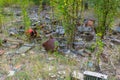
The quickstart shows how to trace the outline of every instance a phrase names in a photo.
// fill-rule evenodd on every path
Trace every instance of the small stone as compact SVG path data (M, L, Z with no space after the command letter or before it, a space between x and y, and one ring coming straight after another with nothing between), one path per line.
M43 78L39 78L36 80L43 80Z
M9 72L8 77L11 76L13 76L15 73L16 72L12 70L10 71Z
M51 65L47 66L49 65L45 65L43 69L45 71L50 71L54 70L55 67L53 66L49 66Z
M112 42L115 44L120 45L120 40L116 39L111 39L111 43Z
M58 71L58 74L61 75L65 75L67 73L64 71Z
M116 69L116 76L117 80L120 80L120 69L118 69L120 68Z
M78 50L78 54L82 56L85 56L84 49L80 49L82 50Z
M57 76L53 73L49 73L49 75L51 78L55 78Z
M10 48L14 49L18 47L18 45L11 45Z
M19 48L16 52L17 54L21 53L25 53L30 50L30 49L34 47L32 44L30 45L27 44Z
M27 56L23 53L20 55L23 57Z
M50 61L55 60L55 58L51 57L47 59Z
M93 67L93 63L92 62L88 62L88 66L91 67Z
M83 80L84 78L83 74L78 71L73 71L71 75L71 77L72 79L70 80Z
M4 50L0 50L0 56L4 54L5 51Z
M111 29L115 32L119 32L120 34L120 26L117 26Z
M57 26L56 31L57 34L63 35L65 32L64 28L61 26Z
M117 69L116 72L117 75L120 75L120 69Z
M10 36L11 34L12 36L18 34L18 32L16 28L10 28L8 31Z
M35 54L35 52L34 51L30 51L30 54Z

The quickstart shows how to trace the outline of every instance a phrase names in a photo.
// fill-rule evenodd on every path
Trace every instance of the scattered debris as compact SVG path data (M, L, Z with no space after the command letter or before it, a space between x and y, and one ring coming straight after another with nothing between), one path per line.
M32 29L31 28L27 30L26 33L27 37L29 37L29 39L37 37L37 35L36 28Z
M57 45L55 45L56 40L51 36L50 37L48 41L47 39L47 41L43 43L43 47L44 47L46 51L53 51L51 52L55 51L55 49Z

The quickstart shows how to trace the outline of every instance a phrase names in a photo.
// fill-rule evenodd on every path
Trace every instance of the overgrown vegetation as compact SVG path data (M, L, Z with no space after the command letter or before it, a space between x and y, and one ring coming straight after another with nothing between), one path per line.
M96 29L96 30L99 35L99 37L100 35L102 39L110 29L110 27L111 27L114 20L114 18L116 15L119 3L119 0L101 0L97 1L99 0L94 0L95 7L94 5L94 7L96 15L98 20L97 21L98 25Z
M49 6L50 11L47 13L45 14L51 14L50 19L52 21L57 20L55 21L59 21L59 25L64 27L65 31L65 35L63 36L67 37L67 44L70 49L73 49L73 43L75 39L76 32L77 30L78 24L83 24L84 19L85 15L84 16L85 10L85 9L89 10L90 9L94 9L94 13L92 13L97 15L95 16L97 25L95 29L96 29L96 41L95 45L92 45L89 49L93 54L96 49L95 58L96 62L95 64L98 70L96 71L100 71L99 70L100 57L104 49L104 45L105 46L103 42L104 37L110 30L112 26L112 24L115 18L116 14L118 15L119 14L118 11L120 1L118 0L77 0L0 0L0 32L2 31L4 27L4 23L8 22L5 20L5 16L7 15L3 14L3 9L7 7L14 8L12 7L17 7L21 9L22 11L22 16L23 26L27 31L31 26L31 21L29 17L29 8L33 6L39 6L38 14L39 13L41 13L45 8ZM24 70L28 68L25 68L21 71L19 72L13 77L8 78L8 80L13 80L13 78L17 79L18 77L20 80L24 79L28 80L32 79L34 80L36 78L43 77L47 80L49 78L45 78L48 76L48 72L43 73L44 70L42 70L44 66L43 63L47 63L45 58L48 58L48 56L47 57L42 55L38 56L38 54L33 54L35 55L29 54L26 55L29 57L25 57L24 60L28 63L27 67L31 66L30 67L30 69L26 70ZM56 59L47 64L50 65L56 65L54 70L53 72L57 71L56 67L57 68L60 62L60 64L62 64L71 66L75 66L77 65L77 61L73 58L73 59L66 57L62 55L56 51L54 53L49 55L50 58L51 56L52 55ZM0 37L0 46L2 46L2 40ZM66 79L64 80L70 80L70 77L66 77ZM85 6L86 2L91 5L86 5L86 9ZM52 28L53 30L54 26L51 22L52 26L51 30ZM38 32L42 32L40 30L39 28ZM20 56L20 59L23 59L23 57L21 58ZM17 35L20 36L21 38L21 35ZM14 16L13 14L12 16ZM11 20L13 20L12 18ZM57 45L58 47L58 44Z
M63 26L64 26L66 34L67 37L68 35L68 43L70 46L71 48L72 46L71 42L73 42L75 37L75 34L77 23L79 19L80 18L81 18L82 11L83 9L81 5L82 5L82 0L63 0L59 1L59 0L58 1L54 0L51 0L51 4L55 12L54 13L55 17L57 17L57 19L61 21Z

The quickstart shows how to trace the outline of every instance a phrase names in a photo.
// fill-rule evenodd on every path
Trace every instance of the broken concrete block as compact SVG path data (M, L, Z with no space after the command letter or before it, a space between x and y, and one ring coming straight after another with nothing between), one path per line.
M25 53L34 47L34 45L30 44L26 44L24 45L17 50L16 52L17 54L21 53Z
M78 71L73 71L71 75L71 80L83 80L84 78L83 74Z
M107 80L108 78L108 76L104 74L99 73L90 71L85 71L84 74L84 80Z

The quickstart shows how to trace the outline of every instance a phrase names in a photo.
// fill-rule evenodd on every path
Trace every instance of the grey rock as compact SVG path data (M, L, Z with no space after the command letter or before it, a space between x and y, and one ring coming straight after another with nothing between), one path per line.
M85 44L84 41L79 41L81 42L75 42L72 44L77 45L83 46Z
M59 33L57 34L63 35L65 32L64 28L62 27L64 26L57 26L56 29L56 33Z
M111 43L112 42L115 44L120 45L120 40L116 39L111 39Z
M9 34L9 35L13 35L18 34L18 32L16 28L11 28L8 30Z
M79 32L89 32L93 31L91 27L89 27L79 26L78 29Z
M118 27L113 28L111 29L115 32L119 32L120 34L120 26L116 26Z
M34 47L33 44L28 45L30 44L26 44L24 45L17 50L16 52L17 54L21 53L25 53L30 50L30 49Z
M82 73L79 72L81 71L73 71L71 74L71 80L83 80L84 77Z
M39 78L36 80L43 80L43 78Z
M52 78L56 78L58 76L54 73L49 73L49 76Z
M78 54L84 56L85 56L84 49L80 49L82 50L78 50Z
M16 11L15 10L14 15L19 16L21 16L22 11L18 10L20 11Z

